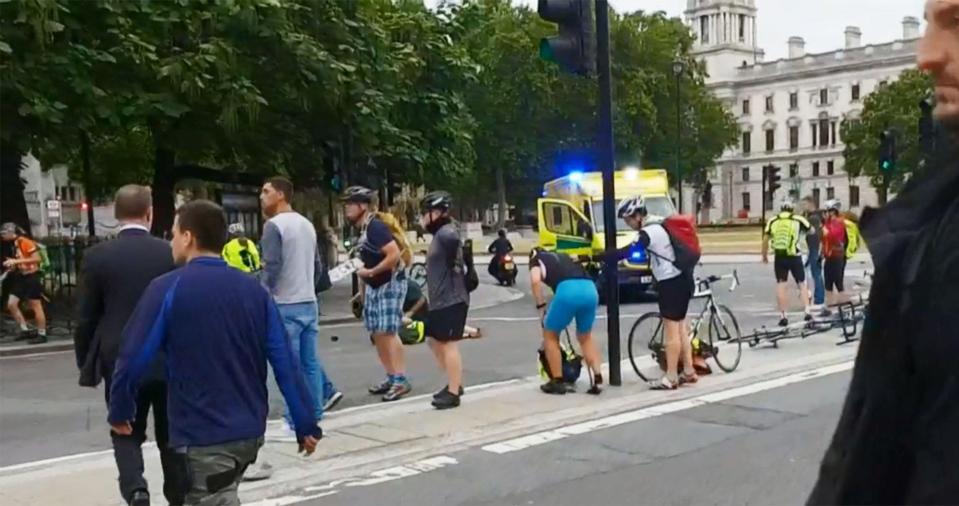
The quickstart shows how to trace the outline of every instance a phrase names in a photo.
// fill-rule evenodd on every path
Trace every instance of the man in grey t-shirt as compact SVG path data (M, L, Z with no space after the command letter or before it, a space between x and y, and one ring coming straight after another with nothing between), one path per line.
M260 197L263 210L268 220L265 225L261 242L263 266L262 281L276 302L295 355L300 358L300 367L305 376L314 399L314 414L318 420L342 398L325 373L317 352L318 332L318 304L315 287L317 279L323 268L318 252L315 229L310 221L292 209L290 202L293 194L293 184L283 177L273 177L263 185ZM285 418L289 424L290 420L288 409Z
M447 409L459 406L462 393L462 361L457 342L463 337L469 305L469 295L465 285L466 268L463 260L462 243L457 227L450 216L451 198L447 192L432 192L425 196L421 204L421 225L434 236L427 255L426 265L430 310L428 315L425 334L430 338L430 346L441 369L446 373L448 380L447 386L435 394L432 405L438 409Z

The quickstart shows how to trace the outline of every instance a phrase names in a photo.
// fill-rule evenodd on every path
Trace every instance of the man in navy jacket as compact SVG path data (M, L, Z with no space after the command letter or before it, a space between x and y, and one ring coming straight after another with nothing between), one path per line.
M110 400L109 423L117 434L129 434L136 411L138 381L146 374L155 355L162 350L166 354L170 445L186 455L191 485L185 504L207 503L240 505L236 488L246 468L254 461L262 444L268 410L266 381L268 360L290 411L301 451L311 455L322 435L314 416L312 398L294 359L280 316L271 296L253 279L228 266L219 256L228 234L224 211L212 202L200 200L183 205L177 212L171 241L174 259L182 267L154 280L147 289L124 330L123 342L113 378Z

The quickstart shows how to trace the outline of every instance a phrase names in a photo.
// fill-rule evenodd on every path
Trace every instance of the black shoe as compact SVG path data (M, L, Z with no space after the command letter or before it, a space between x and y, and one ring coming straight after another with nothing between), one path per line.
M804 317L804 321L807 322L811 322L813 319L813 315L810 313L806 313Z
M131 506L150 506L150 496L148 492L144 490L136 490L131 496L129 504Z
M46 335L38 335L35 337L31 338L27 340L27 344L31 345L35 345L47 343L48 339Z
M438 398L444 394L444 392L448 392L448 385L441 389L442 390L436 392L433 396L434 399ZM461 385L458 392L458 396L463 396L464 394L464 389Z
M15 340L18 341L23 341L32 339L38 337L38 334L36 330L22 330L19 334Z
M588 394L593 395L599 395L602 391L601 385L603 384L603 379L601 374L595 374L593 379L593 383L587 391Z
M789 322L787 318L783 317L779 322L779 326L782 327L787 327L789 324Z
M542 392L549 394L556 395L565 395L567 392L567 385L560 380L553 379L546 383L542 384L540 388Z
M433 398L432 404L436 409L441 410L454 408L460 406L460 396L452 394L445 388L438 396Z
M392 385L392 381L389 379L387 379L381 383L371 386L367 391L372 395L382 395L387 393L390 389Z

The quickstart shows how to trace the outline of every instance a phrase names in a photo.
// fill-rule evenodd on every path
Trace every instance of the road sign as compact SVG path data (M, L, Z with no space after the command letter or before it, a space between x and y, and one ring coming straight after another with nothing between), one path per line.
M61 202L58 200L47 200L46 203L48 217L53 218L59 218L61 215Z

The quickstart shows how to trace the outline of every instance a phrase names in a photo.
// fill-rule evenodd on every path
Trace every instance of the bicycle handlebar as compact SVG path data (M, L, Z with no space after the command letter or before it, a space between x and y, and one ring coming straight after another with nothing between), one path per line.
M697 280L697 286L704 286L708 288L714 283L727 279L732 279L729 290L730 292L735 291L741 283L738 277L738 271L733 269L732 273L724 275L711 275L704 279Z

